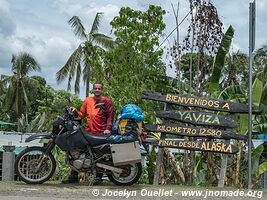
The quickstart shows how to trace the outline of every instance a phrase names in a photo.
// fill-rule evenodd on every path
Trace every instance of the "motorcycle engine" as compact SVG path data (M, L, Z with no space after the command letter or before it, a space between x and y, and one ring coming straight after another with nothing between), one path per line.
M86 158L86 154L76 150L74 150L69 152L71 155L73 159L73 166L77 169L79 170L83 168L89 168L91 165L91 159Z

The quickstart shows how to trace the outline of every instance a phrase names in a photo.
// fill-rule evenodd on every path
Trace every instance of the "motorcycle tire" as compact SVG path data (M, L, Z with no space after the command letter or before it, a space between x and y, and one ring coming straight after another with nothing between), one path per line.
M134 164L130 164L121 166L117 166L117 168L119 168L123 169L123 173L122 173L118 176L113 173L115 172L112 172L108 174L107 175L110 181L116 185L121 186L130 186L134 184L138 181L141 176L142 172L142 164L140 163L136 163Z
M15 169L16 173L20 179L26 183L31 184L41 184L49 180L53 175L56 169L56 161L53 155L50 153L44 158L45 160L40 167L41 169L37 171L33 171L35 167L39 165L38 160L42 159L42 157L41 157L45 151L45 149L46 148L34 146L36 147L29 147L24 150L20 153L18 155L16 158L15 163ZM38 173L44 173L48 167L49 171L48 172L45 176L38 178ZM49 163L46 162L49 161ZM30 168L33 167L33 169Z

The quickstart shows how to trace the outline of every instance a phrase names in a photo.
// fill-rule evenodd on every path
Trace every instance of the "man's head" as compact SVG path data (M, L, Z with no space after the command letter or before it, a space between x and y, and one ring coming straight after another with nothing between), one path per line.
M102 83L97 82L93 84L93 89L94 97L96 98L100 98L102 96L103 92L103 87Z

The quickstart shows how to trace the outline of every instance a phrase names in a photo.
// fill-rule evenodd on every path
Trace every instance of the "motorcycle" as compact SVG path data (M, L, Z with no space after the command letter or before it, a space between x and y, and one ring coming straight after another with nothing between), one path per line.
M66 153L66 163L74 170L78 172L86 172L95 175L98 173L105 173L110 181L119 186L125 185L130 186L138 181L142 172L142 166L140 160L130 163L115 166L113 161L111 144L107 141L107 136L96 136L89 133L80 125L81 120L77 118L70 108L65 108L62 116L59 116L53 123L53 129L51 133L44 133L33 135L27 138L24 142L29 142L38 139L47 139L48 143L43 147L35 146L26 148L16 157L15 164L15 170L20 179L26 183L31 184L41 184L49 180L53 175L56 169L56 161L51 151L57 146Z

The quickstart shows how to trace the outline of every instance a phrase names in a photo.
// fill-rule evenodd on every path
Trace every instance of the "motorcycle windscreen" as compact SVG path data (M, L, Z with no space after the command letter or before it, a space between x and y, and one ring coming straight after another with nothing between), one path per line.
M72 131L68 131L57 136L55 142L59 147L61 149L64 151L70 151L74 149L78 149L82 150L85 149L88 143L84 137L82 131L81 133L80 129L79 129Z

